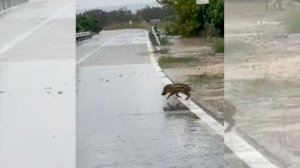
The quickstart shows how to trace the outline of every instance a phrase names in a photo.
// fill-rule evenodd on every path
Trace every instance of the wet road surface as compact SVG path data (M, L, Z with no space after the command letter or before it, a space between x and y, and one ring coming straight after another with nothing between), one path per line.
M75 59L75 54L70 52L74 52L74 47L73 42L75 30L74 29L75 25L74 16L74 3L70 0L30 0L30 2L19 6L12 10L6 11L0 13L0 36L1 34L0 43L0 62L5 61L35 61L49 59L47 60L71 59ZM52 54L54 50L56 54Z
M37 167L50 168L75 168L75 105L76 101L75 96L75 80L76 72L74 67L76 66L75 57L75 42L74 35L75 31L74 4L72 0L31 0L30 2L7 11L0 12L0 122L0 168L33 168Z
M77 60L78 64L77 75L77 168L100 168L104 167L121 168L169 168L173 167L180 168L219 168L224 167L223 138L217 134L208 126L196 117L188 110L181 105L177 99L171 99L168 105L164 97L160 95L162 90L163 84L153 67L148 56L147 43L147 33L142 30L120 30L116 31L103 32L97 37L77 46ZM97 51L88 57L84 57L94 50ZM178 104L180 108L175 108Z

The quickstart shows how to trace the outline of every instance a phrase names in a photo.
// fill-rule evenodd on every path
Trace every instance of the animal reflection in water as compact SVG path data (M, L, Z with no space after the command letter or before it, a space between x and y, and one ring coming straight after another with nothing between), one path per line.
M162 94L163 96L169 94L167 98L168 100L171 96L175 95L179 98L183 98L178 94L181 93L182 93L186 95L186 99L185 100L189 99L191 95L190 94L191 89L188 85L181 83L175 83L173 84L169 84L164 87L163 90ZM169 106L164 108L165 111L172 110L185 110L187 109L179 100L174 98L175 99L171 99L171 101L167 101L167 104Z
M188 110L188 108L179 100L175 97L170 99L168 100L170 101L167 101L163 108L165 112L166 111L181 111Z
M166 95L169 94L167 98L168 99L173 95L175 95L180 98L182 97L178 94L181 93L182 93L186 95L187 96L185 100L189 99L191 95L190 94L191 89L188 85L181 83L173 83L175 84L170 84L166 85L163 89L162 95Z

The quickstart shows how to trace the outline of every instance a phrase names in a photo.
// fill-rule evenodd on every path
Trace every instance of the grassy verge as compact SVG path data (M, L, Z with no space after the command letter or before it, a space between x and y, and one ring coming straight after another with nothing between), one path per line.
M158 28L162 34L165 34L165 27L170 23L166 21L164 21L158 24Z
M170 43L168 39L168 37L164 37L160 38L160 41L161 45L168 45Z
M151 26L149 23L143 22L139 22L141 23L135 23L131 24L127 23L119 24L115 24L110 26L104 27L104 30L111 30L126 29L144 29L148 30Z
M224 39L222 38L218 38L220 39L217 39L214 43L213 47L216 53L224 53Z
M187 77L189 77L187 81L187 83L193 87L202 87L208 89L217 89L224 88L224 78L223 76L211 75L202 74L200 75L191 75Z
M193 75L189 76L189 78L188 82L191 83L204 83L208 81L210 81L210 82L214 80L221 80L225 78L222 76L212 75L202 74L200 75Z
M186 67L196 66L198 61L198 58L194 57L177 57L167 56L163 56L165 57L160 57L159 60L159 64L161 68L166 68L179 67L183 67L188 66Z

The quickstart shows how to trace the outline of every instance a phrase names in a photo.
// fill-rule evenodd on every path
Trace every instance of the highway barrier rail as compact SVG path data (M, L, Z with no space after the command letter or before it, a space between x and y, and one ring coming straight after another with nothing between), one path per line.
M3 11L9 8L25 3L29 1L30 0L0 0L0 11Z
M76 44L77 44L86 40L92 38L93 34L89 31L85 32L81 32L76 34Z

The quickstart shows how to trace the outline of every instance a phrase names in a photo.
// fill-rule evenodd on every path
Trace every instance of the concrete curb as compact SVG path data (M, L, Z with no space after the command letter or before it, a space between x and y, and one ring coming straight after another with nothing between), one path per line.
M279 158L274 155L270 152L263 146L258 143L255 139L245 133L245 132L238 128L235 128L235 131L237 135L246 141L246 142L252 146L258 151L265 156L266 156L266 160L267 159L275 165L276 165L276 168L284 168L286 167L282 164L284 163L280 163ZM286 157L289 157L294 159L298 161L297 156L293 155L289 153L286 153Z
M247 142L244 138L244 137L240 135L239 131L237 129L233 129L230 133L226 133L226 138L224 138L224 142L226 146L232 150L236 157L245 162L249 167L254 168L279 168L279 167L272 163L265 155L255 148L252 144Z

